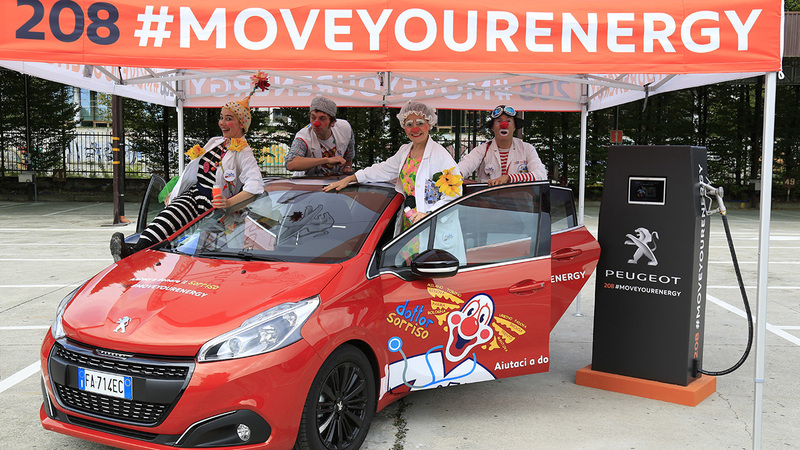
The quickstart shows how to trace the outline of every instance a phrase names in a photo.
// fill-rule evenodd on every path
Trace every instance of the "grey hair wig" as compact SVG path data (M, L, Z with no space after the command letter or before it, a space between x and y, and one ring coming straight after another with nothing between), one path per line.
M401 109L399 113L396 115L402 126L408 115L415 113L421 115L428 121L431 126L435 126L437 123L438 117L435 109L428 106L420 102L414 101L408 101Z

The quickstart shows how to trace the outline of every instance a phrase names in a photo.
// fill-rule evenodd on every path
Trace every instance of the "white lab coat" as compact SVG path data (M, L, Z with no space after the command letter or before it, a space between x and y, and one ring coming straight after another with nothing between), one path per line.
M487 182L502 175L499 152L495 139L487 142L477 146L461 159L458 165L462 174L468 176L477 170L477 182ZM513 138L512 145L509 151L507 162L509 175L532 172L536 180L547 180L547 171L534 147L518 138Z
M221 160L221 164L215 174L215 184L221 187L223 196L229 198L243 190L253 194L258 194L264 191L264 184L260 169L251 148L249 145L239 151L227 151ZM197 172L201 158L197 157L187 164L172 191L169 198L175 198L197 184ZM210 139L203 149L207 151L223 143L225 138L220 136ZM234 179L229 182L225 180L225 174Z
M353 139L353 133L351 125L345 119L337 119L331 128L332 134L336 143L336 155L342 157L346 160L353 160L355 151L348 154L350 143ZM306 144L307 150L305 157L314 158L323 158L323 151L319 139L313 131L312 126L308 125L296 133L295 139L300 139ZM294 171L292 176L317 175L324 175L317 167L302 171ZM338 165L331 173L340 174L342 165Z
M443 195L434 201L430 201L431 195L425 195L426 193L431 194L432 178L434 174L443 170L452 168L454 173L461 174L455 161L446 149L428 137L422 160L417 170L415 188L416 209L420 212L428 212L440 207L457 198L457 196L447 196ZM398 193L405 193L399 175L411 149L413 143L408 143L401 146L397 152L385 161L357 171L355 175L359 183L395 181L395 188Z
M447 150L429 137L420 164L417 169L415 189L416 208L418 212L430 212L456 199L458 196L446 196L442 194L437 200L431 201L432 189L438 191L432 179L434 174L443 170L452 168L454 173L460 174L456 163ZM355 175L359 183L390 181L395 180L395 191L405 194L399 175L411 149L413 143L403 144L394 155L385 161L357 171ZM464 242L457 210L440 214L434 238L433 247L447 251L454 255L462 265L466 265L466 258ZM424 247L429 240L429 228L425 227L420 234L420 239ZM403 262L398 253L396 264L399 265Z

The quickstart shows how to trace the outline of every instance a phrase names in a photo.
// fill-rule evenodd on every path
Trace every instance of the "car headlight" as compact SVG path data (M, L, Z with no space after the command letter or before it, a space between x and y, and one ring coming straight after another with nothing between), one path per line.
M198 353L198 362L207 362L246 357L273 351L289 345L301 339L300 331L304 323L320 304L319 296L315 296L308 299L294 303L283 303L259 314L247 320L239 327L213 339L204 344Z
M62 320L64 311L69 303L74 297L76 293L80 290L82 286L77 288L68 294L60 303L57 309L56 316L54 321L51 327L51 333L54 339L59 339L65 336L65 332L63 326Z

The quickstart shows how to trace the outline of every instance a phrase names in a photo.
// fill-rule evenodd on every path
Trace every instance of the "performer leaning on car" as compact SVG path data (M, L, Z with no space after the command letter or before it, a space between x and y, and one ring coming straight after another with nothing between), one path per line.
M355 140L351 125L343 119L337 119L337 104L326 97L318 96L312 100L309 111L310 124L297 132L290 148L284 156L286 170L295 171L295 176L323 176L353 173L352 165L355 152Z
M405 194L413 211L409 218L411 223L415 223L426 216L428 212L456 199L461 194L461 177L454 159L446 149L431 139L429 133L437 121L437 115L434 109L420 102L410 101L396 115L411 142L401 146L397 152L386 160L361 170L338 181L329 184L322 189L327 192L333 190L339 191L352 182L364 183L396 180L395 191ZM450 185L452 180L456 181L456 185Z
M128 249L122 233L114 233L109 246L115 262L135 252L148 247L165 239L204 212L212 208L226 208L264 191L263 178L253 152L244 137L252 121L248 101L257 88L266 89L269 85L265 74L259 73L253 77L256 86L243 101L230 101L222 107L218 124L223 136L211 138L204 147L196 145L186 153L193 159L184 170L167 199L168 204L145 229L133 249ZM212 189L215 185L221 188L220 194L212 195Z
M417 101L409 101L400 111L397 116L411 142L401 146L399 150L385 161L370 166L340 180L329 184L322 189L326 192L339 191L352 182L361 183L395 181L395 190L406 195L405 205L408 209L403 220L403 229L425 218L431 212L461 196L462 178L454 160L448 151L430 138L429 133L438 120L435 109ZM440 216L434 243L436 248L448 251L462 263L466 262L465 250L457 211ZM395 263L399 265L409 265L420 251L422 242L428 239L427 228L408 242L398 254Z
M519 117L512 107L504 105L498 105L490 114L490 119L482 126L492 130L494 135L493 139L474 148L459 162L458 166L462 174L466 177L476 171L478 182L484 182L491 186L515 182L521 182L547 179L546 169L533 146L514 136L514 131L531 123Z

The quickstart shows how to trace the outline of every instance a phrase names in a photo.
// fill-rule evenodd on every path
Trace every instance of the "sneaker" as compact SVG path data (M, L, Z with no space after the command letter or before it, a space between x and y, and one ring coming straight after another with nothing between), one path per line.
M111 254L115 262L117 262L127 256L127 248L126 244L124 240L124 235L119 232L115 232L112 236L110 242L110 248Z

